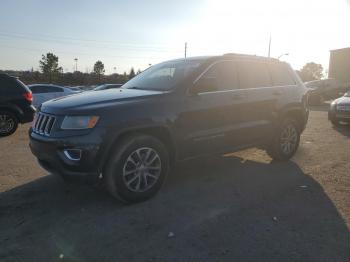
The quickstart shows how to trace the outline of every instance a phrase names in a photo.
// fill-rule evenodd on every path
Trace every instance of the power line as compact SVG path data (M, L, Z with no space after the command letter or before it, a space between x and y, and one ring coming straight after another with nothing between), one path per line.
M56 51L54 52L58 54L72 55L89 56L111 58L117 58L136 59L161 59L161 57L147 56L149 57L143 56L118 56L107 54L99 54L74 52ZM47 51L40 49L20 47L11 46L0 44L0 47L13 49L20 50L24 50L29 51L38 52L42 53Z
M145 50L159 52L176 52L178 51L173 51L169 48L164 46L163 47L157 46L142 45L124 44L114 42L110 41L100 41L77 39L73 39L62 37L49 37L35 36L16 34L12 34L0 32L0 37L11 38L24 39L32 41L41 42L48 42L52 43L52 42L60 44L71 45L75 45L89 47L94 47L99 48L99 47L111 49L125 49L143 51ZM78 42L84 42L107 43L115 45L113 46L109 46L103 45L105 46L88 45L81 43L75 43Z

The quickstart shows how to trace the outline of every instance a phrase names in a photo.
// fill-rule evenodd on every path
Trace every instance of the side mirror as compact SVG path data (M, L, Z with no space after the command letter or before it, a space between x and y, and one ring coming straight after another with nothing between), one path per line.
M210 92L217 91L217 79L215 78L200 78L190 89L190 93L194 95L195 94L206 92Z

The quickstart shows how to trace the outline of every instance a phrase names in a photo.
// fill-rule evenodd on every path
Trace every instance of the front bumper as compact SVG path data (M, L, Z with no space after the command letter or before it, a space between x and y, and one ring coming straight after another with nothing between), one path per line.
M342 111L336 110L335 106L332 106L328 112L328 119L330 120L334 120L346 122L350 122L350 111Z
M30 130L29 133L30 139L30 143L29 145L32 152L37 158L39 163L44 169L53 174L58 174L66 180L91 183L98 181L101 172L98 167L100 147L100 141L94 132L84 136L75 136L63 138L54 138L44 137L35 133ZM82 151L79 160L73 160L65 154L65 150L72 150L72 149Z

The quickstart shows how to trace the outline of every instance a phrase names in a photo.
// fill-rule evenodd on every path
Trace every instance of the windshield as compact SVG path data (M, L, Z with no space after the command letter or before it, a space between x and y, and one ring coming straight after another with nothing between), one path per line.
M180 61L174 61L161 63L153 66L136 76L125 84L124 83L123 88L131 89L130 88L136 89L153 90L164 91L172 89L174 86L187 77L197 69L201 64L199 60L182 60Z

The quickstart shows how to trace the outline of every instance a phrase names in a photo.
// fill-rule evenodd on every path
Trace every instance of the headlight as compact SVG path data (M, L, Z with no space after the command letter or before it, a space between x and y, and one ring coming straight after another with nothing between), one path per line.
M61 129L90 129L94 127L97 123L99 119L99 117L97 116L65 116L65 117L61 125Z

